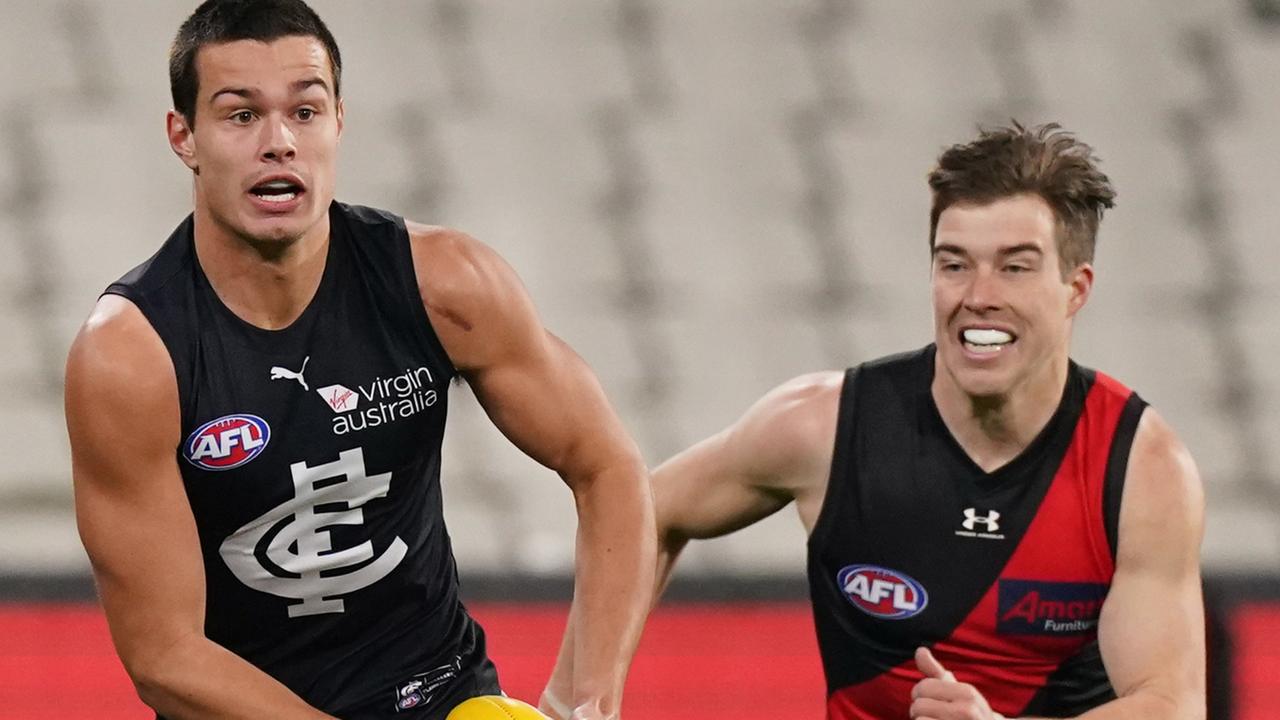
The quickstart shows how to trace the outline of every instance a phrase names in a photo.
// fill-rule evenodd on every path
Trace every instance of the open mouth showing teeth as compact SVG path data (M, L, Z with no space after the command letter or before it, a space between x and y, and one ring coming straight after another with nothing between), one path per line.
M253 187L250 192L257 197L268 202L284 203L294 199L303 192L301 187L291 182L283 180L277 180L264 183Z
M985 328L964 329L961 334L962 341L966 348L973 352L986 354L998 352L1016 339L1009 333L1000 330Z

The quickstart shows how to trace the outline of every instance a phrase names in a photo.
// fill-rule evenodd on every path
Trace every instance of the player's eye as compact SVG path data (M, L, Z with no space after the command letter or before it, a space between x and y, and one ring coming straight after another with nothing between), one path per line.
M310 108L300 108L296 113L298 118L303 121L308 121L314 118L316 113L314 109Z
M236 123L244 125L250 123L254 118L253 111L243 110L235 113L231 116L231 120Z

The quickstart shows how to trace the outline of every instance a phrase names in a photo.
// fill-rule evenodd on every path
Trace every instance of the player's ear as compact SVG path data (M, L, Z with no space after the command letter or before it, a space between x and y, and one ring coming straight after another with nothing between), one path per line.
M1090 295L1094 279L1094 271L1090 263L1086 262L1077 266L1070 274L1067 279L1067 283L1070 289L1070 295L1068 303L1068 317L1073 317L1086 303Z
M166 117L167 133L170 147L183 163L196 174L199 175L199 168L195 157L196 149L193 129L185 116L175 110L170 110Z
M342 98L338 98L336 106L336 117L338 138L341 139L344 126L345 105Z

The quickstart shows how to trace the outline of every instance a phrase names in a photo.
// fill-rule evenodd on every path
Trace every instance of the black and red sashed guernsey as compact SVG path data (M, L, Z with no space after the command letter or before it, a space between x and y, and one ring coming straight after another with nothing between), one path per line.
M199 533L207 587L205 635L272 675L313 706L343 718L442 718L460 698L499 692L495 670L485 654L484 634L459 601L456 568L442 514L439 475L449 382L456 374L428 319L421 300L403 219L379 211L334 203L330 208L331 235L325 269L313 300L293 324L278 331L263 330L241 320L219 301L195 256L192 218L182 223L154 257L107 289L136 303L163 341L173 361L179 391L183 445L174 450Z
M809 542L808 572L818 638L828 686L827 716L832 720L898 720L908 716L912 686L922 678L913 661L914 648L927 645L958 680L972 684L1005 716L1070 717L1115 697L1097 647L1097 621L1113 575L1120 495L1130 448L1145 402L1113 379L1071 362L1061 405L1036 439L1015 460L988 474L968 457L943 423L930 392L934 369L934 346L870 363L846 372L840 403L837 437L827 495Z

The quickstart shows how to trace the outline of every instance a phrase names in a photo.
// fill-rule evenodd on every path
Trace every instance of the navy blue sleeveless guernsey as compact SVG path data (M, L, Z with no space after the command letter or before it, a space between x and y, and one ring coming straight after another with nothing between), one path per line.
M246 323L221 303L196 259L192 218L184 220L155 256L107 289L134 302L161 338L174 363L181 405L182 445L174 450L199 533L207 585L206 636L275 677L310 704L342 718L443 718L454 704L469 696L498 692L496 673L485 652L483 633L459 601L456 568L442 514L439 478L448 389L455 372L428 319L417 284L404 220L385 212L335 203L330 208L331 234L325 269L313 300L291 326L271 332Z
M1009 716L1068 717L1115 698L1097 647L1097 620L1112 578L1121 493L1129 452L1145 402L1113 379L1071 362L1060 407L1034 441L1011 462L989 474L976 465L946 428L931 395L935 347L879 360L845 372L833 461L825 502L809 541L808 572L817 633L828 687L827 717L832 720L895 720L908 717L911 687L922 678L913 661L914 648L927 645L958 680L973 684L999 713Z

